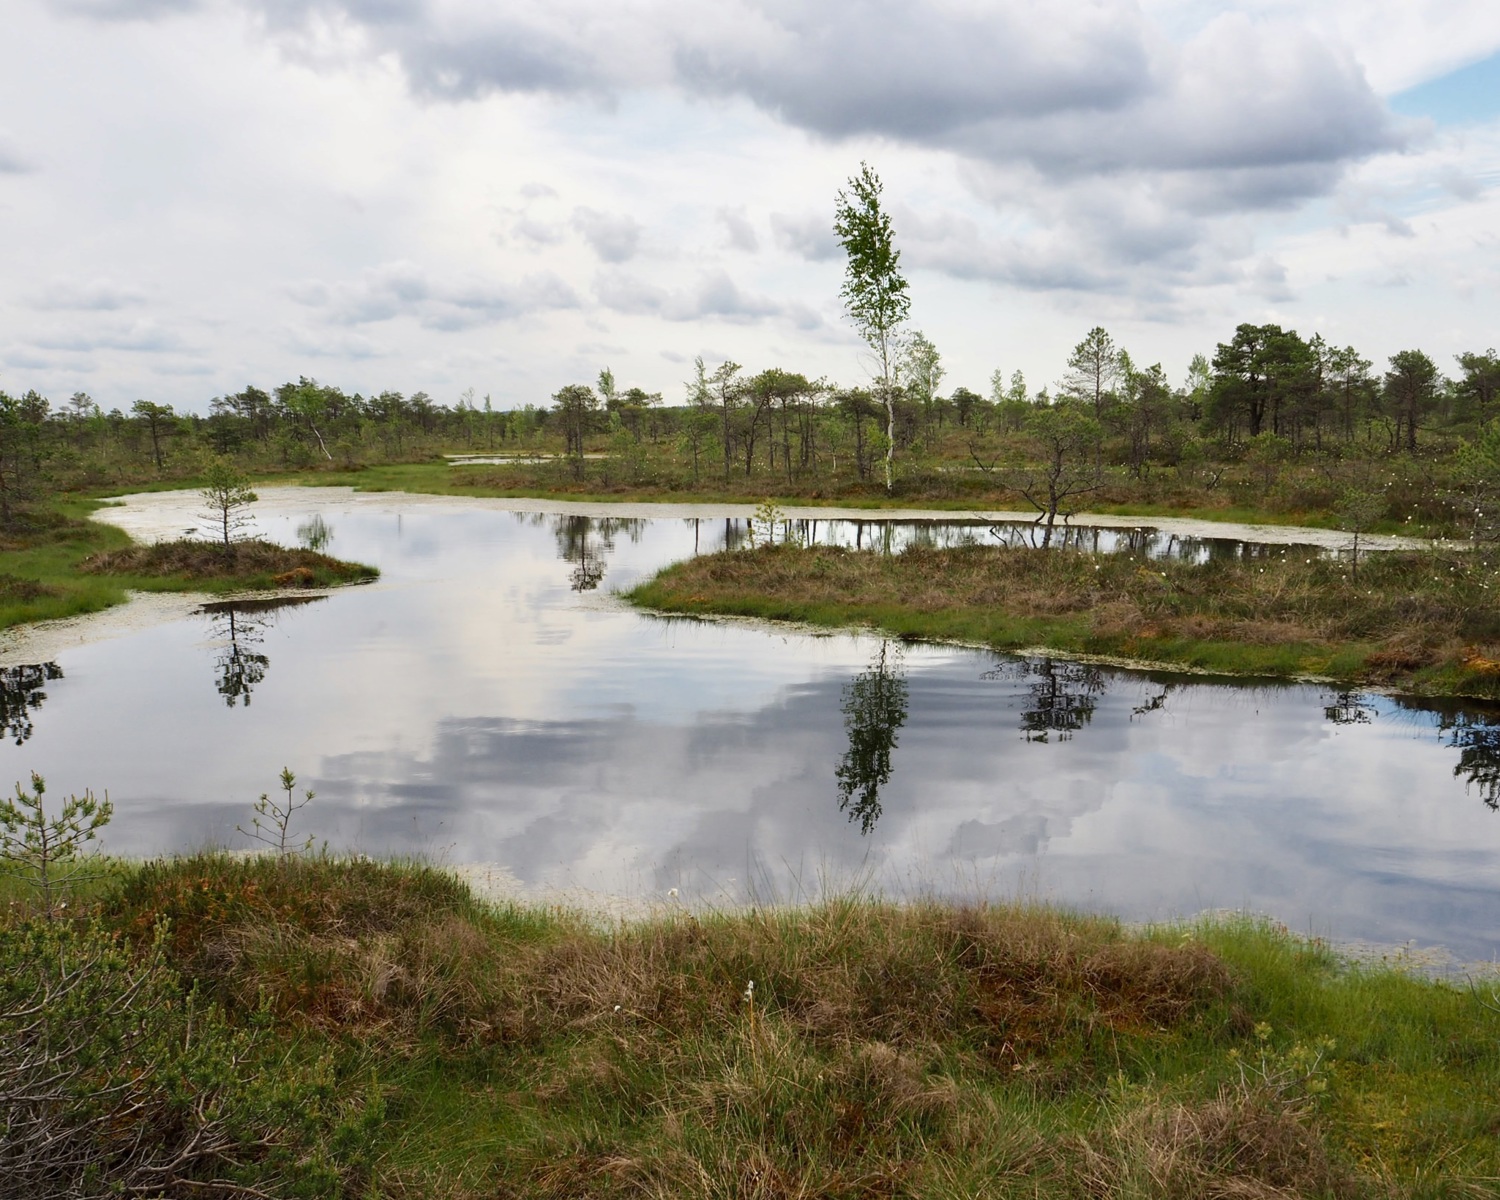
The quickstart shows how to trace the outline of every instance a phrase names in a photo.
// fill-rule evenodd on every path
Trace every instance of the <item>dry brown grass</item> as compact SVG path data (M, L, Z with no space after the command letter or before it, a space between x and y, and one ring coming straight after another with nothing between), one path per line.
M487 907L437 871L317 858L235 859L210 856L140 868L104 906L103 919L134 940L169 919L168 961L234 1019L268 1008L286 1044L340 1045L358 1079L376 1062L412 1087L391 1089L393 1121L420 1151L383 1150L370 1168L383 1196L665 1198L1094 1197L1100 1200L1334 1200L1402 1194L1381 1182L1386 1169L1364 1147L1371 1134L1335 1124L1367 1110L1339 1092L1357 1080L1342 1060L1320 1068L1324 1031L1345 1036L1333 1008L1369 1029L1369 993L1355 991L1309 1017L1310 1031L1263 1024L1269 1003L1279 1024L1324 984L1327 959L1258 933L1222 943L1241 966L1231 970L1207 933L1165 938L1128 933L1111 920L1015 906L892 905L855 897L798 909L670 916L606 927L555 911ZM1447 1156L1492 1133L1459 1083L1435 1111L1456 1129ZM1459 1171L1410 1153L1435 1184L1422 1197L1492 1175L1482 1146ZM1399 1052L1388 1011L1348 1060L1368 1063ZM1492 1030L1438 1038L1482 1057ZM1426 1009L1407 1014L1428 1040L1434 1038Z
M1252 558L1216 559L1201 565L1076 552L978 545L940 550L915 547L893 556L828 547L772 547L699 557L674 566L633 594L642 605L683 612L727 612L828 624L869 622L903 635L973 638L1001 647L1032 645L1250 671L1324 671L1388 683L1439 666L1484 690L1483 663L1500 659L1500 571L1479 554L1410 552L1370 554L1353 578L1346 562L1289 553ZM1236 664L1234 646L1255 650Z
M277 587L325 585L367 579L377 574L372 567L346 562L304 548L286 548L259 539L234 543L227 551L222 544L193 539L181 539L102 552L85 559L79 569L92 574L166 578L174 577L210 582L242 582L249 586Z

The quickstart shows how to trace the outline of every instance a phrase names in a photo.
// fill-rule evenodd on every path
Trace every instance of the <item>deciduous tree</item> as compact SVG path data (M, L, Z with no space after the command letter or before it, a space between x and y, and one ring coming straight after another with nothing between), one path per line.
M891 220L881 204L882 182L867 163L861 163L860 172L849 179L848 190L838 192L834 228L847 256L845 280L841 294L848 315L876 357L879 374L879 394L886 411L885 486L892 489L895 440L895 402L893 374L897 334L909 315L910 303L907 281L901 273Z

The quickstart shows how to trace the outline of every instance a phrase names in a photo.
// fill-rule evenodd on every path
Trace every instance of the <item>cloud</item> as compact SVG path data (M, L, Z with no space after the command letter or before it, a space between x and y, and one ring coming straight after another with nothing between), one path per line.
M30 297L31 307L43 310L84 311L114 311L143 304L146 296L137 289L116 284L103 278L84 281L60 279L44 286Z
M0 130L0 175L12 174L17 175L31 173L35 168L30 159L23 154L10 135L5 130Z
M642 229L639 223L629 215L604 213L587 207L580 207L574 211L572 224L603 262L622 263L630 260L637 252Z
M359 333L318 331L298 325L288 325L284 330L284 340L289 349L302 356L360 361L384 356L390 352L379 343Z
M825 142L869 138L954 155L967 173L1009 178L1007 187L978 189L998 212L1017 208L1044 239L1009 259L1045 259L1047 238L1099 243L1106 264L1070 272L1081 282L1124 263L1156 262L1167 276L1184 277L1218 238L1213 218L1289 210L1335 193L1352 165L1413 145L1426 127L1396 117L1372 88L1352 50L1339 6L1322 4L1315 19L1278 0L1245 0L1234 9L1182 0L1076 0L1063 12L1025 0L837 0L731 0L712 6L669 0L610 5L600 0L514 0L504 6L457 0L238 0L285 51L323 71L375 60L398 65L414 94L454 102L502 92L605 100L670 93L691 101L737 99ZM627 264L640 253L642 226L633 216L579 207L570 222L604 264ZM770 228L777 246L809 261L831 261L839 255L826 215L773 214ZM760 240L742 212L724 208L718 215L732 249L755 250ZM1023 282L1056 274L1042 267L965 266L954 258L951 270ZM563 227L521 215L513 235L540 248L558 244ZM103 16L130 8L124 0L69 0ZM1116 229L1100 213L1113 193L1129 202ZM520 188L526 202L557 197L548 185L532 182ZM141 11L165 12L175 0L156 0Z
M325 320L335 325L356 326L409 317L428 329L455 331L545 311L578 307L580 300L570 286L550 271L528 275L515 285L474 277L460 280L434 282L423 268L404 260L366 270L358 279L331 284L317 280L304 281L287 289L294 300L308 307L320 310Z
M566 236L564 228L557 223L543 221L530 217L524 217L517 221L512 230L515 236L538 246L548 246L560 243Z
M31 339L32 344L43 349L84 353L108 349L144 353L179 352L192 350L181 335L153 320L147 319L125 324L109 324L93 329L62 329L43 333Z
M810 261L829 261L841 256L842 248L832 228L831 206L829 214L809 213L795 216L781 213L772 213L770 219L773 236L781 249Z
M365 54L394 56L417 91L462 98L495 91L612 94L669 86L695 96L742 97L791 125L830 138L875 135L924 146L941 145L992 163L1025 161L1052 175L1117 169L1206 170L1343 162L1403 144L1403 135L1346 48L1301 22L1223 12L1175 44L1162 26L1128 0L1073 4L1066 18L1023 0L1007 0L980 8L950 0L832 0L813 6L790 0L740 0L711 12L679 0L612 8L585 0L525 1L498 7L347 0L249 0L284 37L339 15L360 33Z
M203 7L202 0L51 0L51 7L65 14L109 21L123 21L132 20L151 21L196 10Z
M753 253L759 249L759 241L754 229L743 209L733 209L726 207L720 209L717 215L719 223L724 227L729 246L736 250Z
M824 325L821 316L806 305L781 301L743 291L722 268L703 272L693 288L678 290L661 288L622 271L602 272L595 282L595 295L604 307L626 315L659 317L676 322L716 319L735 324L753 324L772 319L783 320L802 330L814 330Z

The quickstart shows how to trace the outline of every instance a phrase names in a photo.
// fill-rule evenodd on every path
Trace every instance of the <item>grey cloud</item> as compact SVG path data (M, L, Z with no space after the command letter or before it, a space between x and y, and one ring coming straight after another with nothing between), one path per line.
M633 218L624 214L607 214L584 206L575 210L573 217L573 226L584 238L602 261L610 263L623 263L634 257L638 249L642 226Z
M263 16L269 34L316 65L330 61L316 38L330 26L352 29L345 52L398 61L418 94L458 100L501 91L616 98L622 94L672 88L690 96L744 99L795 127L829 139L875 136L954 153L971 169L1025 174L1033 186L1018 204L1044 231L1024 247L990 254L912 248L942 269L1034 287L1117 285L1125 263L1154 263L1163 281L1200 272L1219 217L1288 208L1334 193L1350 164L1408 145L1421 129L1390 114L1351 55L1301 22L1230 12L1175 25L1131 0L1095 0L1070 6L1065 16L1028 0L996 0L983 6L949 0L734 0L708 9L679 0L610 7L599 0L515 0L504 5L430 4L422 0L238 0ZM642 228L632 218L583 208L572 223L605 264L628 263L638 252ZM828 217L775 214L770 229L780 248L816 262L838 257ZM1081 197L1083 188L1119 190L1131 201L1113 222ZM1061 250L1070 240L1093 244L1103 262L1069 270ZM747 249L759 239L736 215L721 215L733 246ZM517 236L549 246L559 230L542 223L517 225ZM525 198L543 197L545 185L526 185Z
M0 175L12 174L17 175L31 173L35 168L29 158L22 153L9 134L0 129Z
M98 328L57 330L41 334L32 339L32 344L43 349L86 353L102 350L116 350L145 353L178 352L192 349L179 334L151 320L143 320L127 325L111 325Z
M1278 303L1289 302L1296 297L1289 284L1286 268L1280 263L1270 257L1262 257L1246 273L1247 279L1258 292L1267 300Z
M724 227L729 246L734 249L746 252L755 252L759 247L758 238L752 225L742 209L721 208L718 213L718 220Z
M1466 202L1478 199L1486 189L1480 179L1461 172L1452 167L1440 174L1437 181L1439 186L1455 197Z
M153 366L152 370L154 374L171 377L198 377L214 375L217 371L217 367L202 363L161 363Z
M565 236L563 228L555 223L542 221L529 217L522 217L513 228L513 233L524 240L540 246L554 245L562 241Z
M838 258L843 250L832 228L831 213L827 214L809 213L795 216L781 213L771 213L770 222L773 235L777 243L783 250L811 261L828 261Z
M675 0L615 10L582 0L465 9L361 0L241 0L266 14L269 28L285 36L340 15L364 32L370 54L394 54L417 90L457 98L499 91L611 94L666 85L704 96L743 96L789 123L824 136L881 135L925 145L942 145L990 162L1028 161L1054 176L1117 169L1216 170L1313 162L1340 163L1403 144L1405 136L1351 58L1300 26L1224 13L1178 46L1130 0L1106 0L1072 7L1066 19L1027 0L1002 0L981 10L933 0L835 0L812 6L796 0L746 0L711 13Z
M577 307L580 301L573 289L550 271L528 276L515 285L479 279L433 282L423 270L411 263L398 262L368 270L357 280L331 284L320 281L307 281L288 289L293 299L309 307L321 310L326 320L336 325L355 326L381 322L404 316L413 317L426 328L454 331L547 310Z
M39 289L29 300L34 308L45 310L114 311L139 305L144 302L145 296L136 289L116 284L106 279L96 279L87 281L57 280Z
M559 194L555 189L544 183L534 181L523 184L519 190L522 197L529 201L544 198L555 197Z
M783 319L804 330L816 329L823 324L821 316L807 306L794 303L789 304L742 290L724 270L705 271L693 288L684 290L667 290L620 271L601 273L595 284L595 293L601 304L614 311L629 315L652 315L679 322L713 318L736 324L752 324L771 319Z
M155 20L203 8L202 0L51 0L51 8L66 14L110 21Z
M298 354L310 357L343 358L357 360L364 360L382 356L387 352L375 341L361 334L316 332L300 326L288 326L285 331L285 340L288 347Z
M987 119L1029 118L1053 112L1109 110L1122 107L1150 86L1149 28L1132 4L1095 4L1060 21L1019 0L968 13L954 6L896 0L838 0L812 6L792 0L765 0L745 6L763 28L762 36L681 45L675 54L679 77L686 86L706 93L743 95L794 124L833 137L875 133L923 142Z

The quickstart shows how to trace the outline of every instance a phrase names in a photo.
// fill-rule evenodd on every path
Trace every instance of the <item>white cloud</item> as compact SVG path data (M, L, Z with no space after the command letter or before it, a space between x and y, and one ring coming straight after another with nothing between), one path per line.
M637 0L621 6L593 0L216 0L212 3L16 0L6 32L29 49L0 80L8 136L0 136L0 317L9 329L6 384L67 394L85 372L106 406L150 394L189 407L227 386L296 376L316 357L320 375L352 388L493 393L498 404L536 402L582 366L587 344L627 346L610 364L653 390L678 388L674 363L706 349L852 381L861 363L837 311L842 253L831 228L834 193L864 158L881 172L921 325L943 349L952 382L978 388L997 364L1045 382L1086 328L1104 322L1139 359L1178 365L1251 318L1333 330L1371 354L1429 341L1435 357L1493 340L1500 130L1468 128L1460 135L1392 118L1380 97L1500 47L1500 8L1471 0L1075 0L1058 7L1003 0L833 0L817 7L785 0ZM1374 296L1376 282L1405 278L1403 294Z

